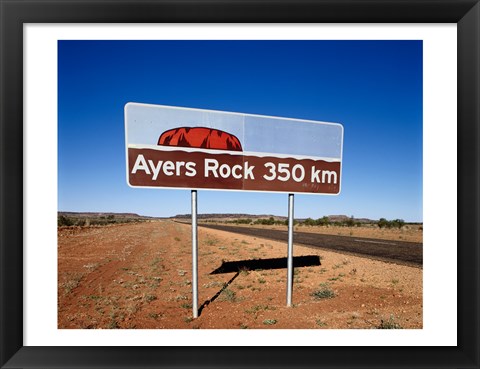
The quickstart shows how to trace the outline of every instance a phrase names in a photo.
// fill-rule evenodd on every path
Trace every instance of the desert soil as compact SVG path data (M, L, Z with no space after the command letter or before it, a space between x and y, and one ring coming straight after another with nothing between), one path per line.
M422 269L295 245L294 256L318 256L321 264L294 268L293 307L286 307L286 269L242 270L238 272L210 274L225 262L286 257L286 243L199 227L199 280L198 284L200 315L197 319L192 319L191 229L189 225L164 220L141 223L95 227L61 227L58 231L58 328L64 328L143 329L167 328L190 329L229 328L234 329L296 328L300 329L397 328L422 329ZM370 230L369 238L375 230Z

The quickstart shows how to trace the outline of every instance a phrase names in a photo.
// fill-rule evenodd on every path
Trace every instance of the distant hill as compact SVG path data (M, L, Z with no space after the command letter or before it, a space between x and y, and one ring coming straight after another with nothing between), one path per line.
M153 217L140 215L136 213L95 212L77 212L59 211L57 216L63 216L71 218L86 218L97 219L112 218L112 216L117 219L166 219L191 219L191 214L179 214L169 217ZM230 213L207 213L203 214L197 214L197 219L202 220L217 220L240 219L267 219L272 217L276 220L285 220L289 217L269 214L262 214ZM329 222L343 222L351 218L346 215L328 215ZM377 222L379 220L374 220L366 218L353 218L356 222L367 223ZM294 218L298 221L304 221L306 218Z
M277 220L284 220L288 218L284 216L268 215L265 214L261 215L244 214L226 213L210 213L212 214L206 213L208 214L197 214L197 219L210 219L208 220L215 219L244 219L248 218L253 219L268 218L272 217ZM176 219L191 219L191 214L181 214L170 217Z
M103 212L72 212L60 211L57 213L58 221L58 226L78 226L99 225L103 225L124 223L148 221L150 220L159 219L154 217L144 216L134 213L125 213Z
M352 218L345 215L329 215L328 217L330 222L344 222L349 219L351 219ZM377 222L377 220L373 220L368 218L357 218L353 217L352 219L356 222L361 223L370 223Z
M153 217L144 216L134 213L126 213L104 212L71 212L59 211L58 213L59 217L61 215L69 217L93 217L95 218L105 216L110 216L112 215L116 217L123 218L151 218Z
M78 212L58 211L58 217L68 218L74 224L83 224L86 220L88 224L121 223L136 221L145 221L159 219L175 219L187 222L191 220L191 214L179 214L169 217L157 217L145 216L134 213L97 212ZM204 221L211 221L228 222L235 220L250 219L254 221L261 219L268 219L272 218L277 222L285 221L289 217L269 214L264 214L226 213L207 213L203 214L197 214L197 219ZM366 218L357 218L344 215L327 215L329 222L334 223L344 223L350 219L354 220L357 225L359 223L364 224L378 223L378 220ZM304 222L307 218L294 218L298 222ZM421 222L417 223L406 222L412 224L422 224ZM316 220L324 216L319 216Z
M284 221L289 218L285 216L280 216L268 214L256 215L252 214L248 214L222 213L223 214L215 213L208 213L206 214L198 214L196 219L203 220L215 220L248 219L267 219L272 217L276 220ZM330 222L344 222L352 217L344 215L329 215L328 218ZM375 223L378 221L366 218L353 218L355 222L362 223ZM170 217L173 219L191 219L191 214L181 214ZM298 221L301 222L305 220L305 218L294 218Z

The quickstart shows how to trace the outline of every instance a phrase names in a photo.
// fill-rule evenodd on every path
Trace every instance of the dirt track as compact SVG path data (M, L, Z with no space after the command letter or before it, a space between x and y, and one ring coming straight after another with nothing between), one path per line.
M294 231L294 243L301 244L308 247L312 247L366 257L376 260L386 261L404 265L419 266L421 267L423 262L423 252L422 243L409 242L342 236L320 234L308 232L302 232ZM221 230L274 240L287 242L288 231L260 228L222 225L215 225L199 224L204 227Z

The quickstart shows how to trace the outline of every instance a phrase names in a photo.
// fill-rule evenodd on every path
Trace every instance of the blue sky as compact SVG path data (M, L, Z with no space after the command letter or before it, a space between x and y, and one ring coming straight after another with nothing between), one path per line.
M422 221L422 41L58 41L58 210L64 211L136 212L143 215L166 216L190 212L190 190L176 190L128 188L125 177L125 146L124 105L128 102L137 102L342 123L344 127L342 174L342 191L339 196L295 195L295 216L300 218L339 214L376 219L383 217L388 219L401 218L407 221ZM241 213L287 215L287 194L198 190L198 213Z

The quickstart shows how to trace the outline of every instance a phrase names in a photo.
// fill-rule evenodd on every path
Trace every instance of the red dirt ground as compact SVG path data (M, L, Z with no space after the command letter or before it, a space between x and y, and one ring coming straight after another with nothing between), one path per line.
M371 260L359 257L313 249L295 245L294 256L319 255L322 265L294 268L293 307L286 308L286 269L269 269L210 275L224 261L232 261L286 257L286 245L279 242L199 227L199 306L220 294L202 309L199 319L192 319L191 296L191 227L166 220L140 223L99 227L66 227L58 229L58 328L101 328L105 329L126 328L181 328L185 329L232 328L307 328L316 329L341 328L422 328L422 269ZM334 293L333 298L317 299L311 294L324 288Z

